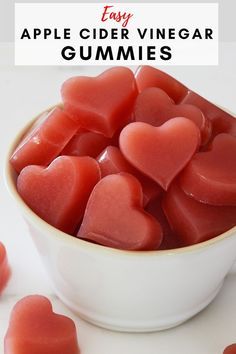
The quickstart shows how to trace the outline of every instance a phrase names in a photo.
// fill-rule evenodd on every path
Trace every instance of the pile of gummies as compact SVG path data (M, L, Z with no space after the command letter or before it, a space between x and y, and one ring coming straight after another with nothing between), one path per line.
M169 249L191 245L208 240L225 232L236 225L236 121L234 117L189 89L171 76L153 67L145 66L139 68L135 74L127 67L114 67L95 77L81 76L70 78L61 87L62 103L39 116L22 138L12 155L10 162L17 174L17 190L28 207L42 219L54 227L72 236L101 245L126 250L148 250Z

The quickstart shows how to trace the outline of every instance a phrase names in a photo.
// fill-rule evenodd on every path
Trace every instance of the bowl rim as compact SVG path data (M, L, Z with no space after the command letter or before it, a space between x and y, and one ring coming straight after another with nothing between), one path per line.
M33 212L23 200L17 191L16 185L13 177L16 173L10 163L10 157L22 138L34 123L38 117L45 113L50 111L56 107L62 107L62 103L59 103L48 108L36 116L20 129L10 144L5 157L4 170L4 176L5 184L9 193L16 202L23 214L27 216L27 218L32 219L37 226L44 230L52 236L59 237L66 242L72 243L87 250L102 251L113 255L134 256L142 257L153 256L157 257L167 255L173 255L186 254L203 250L235 235L236 237L236 226L217 236L205 241L192 245L173 249L161 250L137 251L127 250L123 250L104 246L99 244L95 244L68 234L60 230L49 224L38 216L37 214Z

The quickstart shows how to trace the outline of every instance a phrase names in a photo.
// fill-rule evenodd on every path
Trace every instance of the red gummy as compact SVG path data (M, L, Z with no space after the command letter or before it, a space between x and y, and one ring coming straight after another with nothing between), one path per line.
M89 156L95 158L105 149L105 147L111 144L111 139L108 138L100 134L80 129L72 138L67 145L66 145L61 154L63 155L78 156Z
M211 121L212 125L212 139L219 134L224 133L230 134L236 137L236 120L233 116L226 112L207 100L196 93L190 90L184 99L183 99L181 103L194 105L200 109L206 117Z
M226 347L224 350L223 354L236 354L236 343L235 343L233 344L232 344Z
M213 206L201 203L190 197L181 189L175 180L164 197L163 202L163 209L172 228L178 237L181 243L186 246L191 245L208 240L223 233L236 225L236 207L230 206Z
M157 220L149 214L144 211L143 206L143 198L141 185L136 178L126 173L107 175L96 185L91 194L85 212L84 218L77 236L84 239L106 246L126 250L150 250L157 249L162 240L162 232L161 227Z
M4 354L79 354L80 352L78 344L75 324L71 319L65 316L53 313L51 302L45 297L37 295L32 295L24 298L17 302L12 311L9 326L4 341Z
M7 284L11 274L10 268L8 262L7 253L5 248L3 244L0 241L0 293L3 291Z
M188 119L180 117L171 119L160 127L154 127L148 124L139 122L131 123L122 130L120 137L120 147L123 154L128 161L135 167L144 174L148 176L160 185L163 189L167 190L171 182L188 163L198 148L200 140L200 133L195 124Z
M85 129L102 134L108 137L112 137L116 131L126 125L130 118L134 102L138 92L133 72L129 69L124 67L115 67L104 72L96 78L86 77L75 77L68 80L63 84L61 92L66 112L80 125Z
M137 84L139 92L141 92L145 89L149 87L157 87L161 89L167 93L167 95L171 97L175 103L179 103L185 96L189 90L184 85L175 79L171 76L165 73L160 70L150 66L140 66L135 74Z
M195 123L200 130L201 134L202 145L207 143L211 135L211 124L210 122L197 107L187 104L180 104L176 105L166 93L161 89L152 87L146 89L139 94L136 100L134 108L134 117L135 121L144 122L150 124L154 126L160 126L170 119L177 117L184 117L189 119Z
M32 128L23 139L14 152L10 160L11 164L18 173L25 167L29 165L37 165L46 166L51 163L54 158L58 156L69 141L76 132L78 128L77 124L71 119L68 116L64 111L57 107L47 114L48 115L43 114Z
M162 208L162 199L163 198L159 197L149 202L145 209L148 213L154 216L160 224L163 232L163 239L161 244L158 249L163 250L173 249L181 247L181 245L177 237L171 228L166 217Z
M219 134L215 138L209 151L197 153L182 173L180 179L180 184L183 190L189 195L199 201L213 205L217 205L222 206L227 205L236 206L236 138L228 134Z
M83 216L86 204L90 194L93 188L100 178L100 172L98 164L95 160L89 157L82 157L60 156L51 163L47 169L40 166L27 166L21 172L17 180L17 188L19 193L28 206L40 217L53 226L72 235Z
M109 146L98 156L98 160L101 172L101 176L104 177L111 174L116 174L121 172L125 172L129 173L133 175L138 179L141 184L143 192L143 196L144 200L143 203L145 207L148 203L152 200L161 194L162 190L157 183L154 182L134 168L124 157L118 147L113 146Z

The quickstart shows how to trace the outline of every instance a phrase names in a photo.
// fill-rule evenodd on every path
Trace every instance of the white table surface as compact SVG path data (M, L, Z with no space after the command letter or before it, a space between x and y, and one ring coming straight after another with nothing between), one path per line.
M49 280L30 238L25 224L12 200L9 196L3 181L3 170L5 154L8 146L15 134L27 121L46 108L60 101L60 85L67 78L73 75L85 74L95 74L102 71L103 67L60 68L52 67L13 67L12 46L0 44L0 89L1 111L0 119L1 123L0 154L1 173L0 180L0 222L1 226L0 239L5 245L7 249L12 270L12 277L6 289L0 298L0 353L3 353L3 339L7 328L10 311L17 300L29 294L40 294L48 296L52 301L56 311L69 315L74 319L77 326L79 342L83 354L189 354L222 354L224 346L236 341L236 277L233 273L227 277L223 288L211 305L192 319L177 328L149 334L123 334L104 330L86 323L71 313L54 294ZM236 113L236 96L235 92L236 74L235 66L236 60L236 43L225 43L220 45L220 65L216 67L166 67L166 71L174 75L195 90L218 104Z

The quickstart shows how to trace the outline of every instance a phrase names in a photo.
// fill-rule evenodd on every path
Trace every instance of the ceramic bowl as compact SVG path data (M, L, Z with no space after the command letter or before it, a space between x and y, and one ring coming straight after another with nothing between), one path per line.
M236 227L208 241L192 246L172 250L135 252L118 250L105 247L75 238L60 231L48 224L36 215L23 201L16 190L16 175L8 161L11 154L25 133L34 122L30 122L18 135L14 140L8 154L5 175L8 189L28 224L30 233L53 284L57 295L68 307L82 318L99 326L118 331L146 332L166 329L177 325L189 319L207 306L214 298L221 288L225 278L236 258Z

